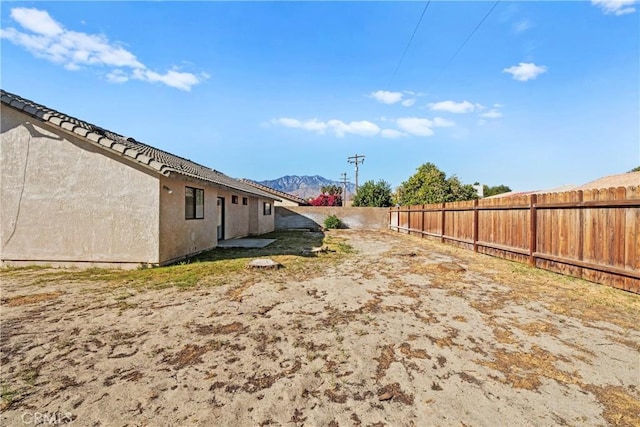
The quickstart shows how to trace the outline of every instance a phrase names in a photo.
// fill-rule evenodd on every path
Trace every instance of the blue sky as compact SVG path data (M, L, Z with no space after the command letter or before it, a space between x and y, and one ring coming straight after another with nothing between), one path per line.
M354 181L353 165L347 164L347 156L366 154L359 181L385 179L394 187L409 178L422 163L431 162L466 183L505 184L516 190L548 189L566 184L581 184L605 175L626 172L640 163L640 5L632 0L560 2L499 2L466 44L459 48L496 3L431 1L409 47L408 43L427 2L1 2L1 88L42 104L211 167L235 177L262 180L288 175L318 175L337 180L344 171Z

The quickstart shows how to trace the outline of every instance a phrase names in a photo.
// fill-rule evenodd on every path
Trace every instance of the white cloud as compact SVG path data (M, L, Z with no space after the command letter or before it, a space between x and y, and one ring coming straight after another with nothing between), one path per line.
M353 121L347 124L339 120L329 120L327 123L332 129L338 137L344 137L344 135L348 133L357 135L368 136L374 136L380 133L380 128L375 124L371 122L367 121Z
M123 71L119 69L115 69L106 75L106 77L109 82L116 83L123 83L128 81L129 79L128 75Z
M38 34L49 36L54 36L63 32L62 27L56 21L51 18L47 12L32 8L15 8L11 10L10 16L24 28Z
M632 6L635 2L635 0L591 0L592 5L601 8L605 14L613 14L617 16L633 13L636 9Z
M495 103L493 105L494 108L501 108L505 106L503 104Z
M377 100L378 102L386 104L394 104L402 100L403 94L400 92L394 92L388 91L381 90L374 92L372 92L369 96Z
M99 34L91 34L67 30L50 16L46 11L33 8L13 8L10 15L26 32L11 27L4 29L0 29L0 37L26 49L35 56L62 65L69 70L77 70L88 67L105 67L109 69L106 75L107 82L123 83L133 78L139 80L150 82L158 82L182 90L188 91L194 86L209 78L205 73L198 75L173 69L163 74L150 70L137 59L135 55L117 43L110 42L106 36Z
M470 101L465 101L457 103L453 101L448 100L429 104L430 109L436 111L444 111L457 114L473 112L476 107Z
M492 109L487 112L482 114L480 114L480 117L491 119L496 119L502 117L502 113L496 109Z
M270 124L306 130L322 134L329 131L341 138L349 134L369 137L378 136L385 138L394 139L411 135L420 136L430 136L434 134L434 128L439 127L453 127L456 125L454 121L439 117L432 119L413 117L406 117L395 119L385 119L389 122L395 122L399 129L382 129L376 124L367 120L346 122L336 119L321 121L314 119L303 121L293 118L284 117L271 119Z
M436 127L451 127L455 126L455 122L454 121L438 117L433 118L433 125Z
M410 107L414 105L416 101L414 98L410 98L402 101L401 104L406 107Z
M172 87L182 90L189 91L191 87L199 83L200 81L198 77L191 73L181 72L174 70L170 70L166 73L162 74L146 69L135 69L133 73L132 77L136 79L151 82L160 82Z
M314 119L303 121L291 118L280 118L276 119L272 119L270 123L292 128L297 128L309 131L314 131L322 135L327 130L331 130L339 137L343 137L347 134L351 134L365 136L374 136L380 133L380 127L374 123L367 121L354 121L347 123L340 120L333 119L325 122Z
M480 126L482 126L486 124L487 122L488 121L484 119L480 119L477 121L477 125Z
M391 139L395 139L400 137L407 136L407 134L403 132L397 130L391 129L383 129L380 134L382 137Z
M533 26L530 21L524 19L519 21L512 24L512 30L517 34L523 33L524 32L529 29Z
M300 128L305 130L314 131L323 134L327 128L327 124L316 119L315 118L304 122L291 118L280 118L278 119L273 119L271 122L274 124L278 124L282 125L286 127L295 128Z
M406 118L400 118L396 120L398 127L404 131L410 134L418 136L430 136L434 134L432 127L435 125L431 120L425 118L409 117Z
M529 80L534 79L539 75L544 73L548 70L546 66L539 66L533 63L521 63L517 64L519 65L503 69L503 73L504 72L512 74L513 79L525 82Z

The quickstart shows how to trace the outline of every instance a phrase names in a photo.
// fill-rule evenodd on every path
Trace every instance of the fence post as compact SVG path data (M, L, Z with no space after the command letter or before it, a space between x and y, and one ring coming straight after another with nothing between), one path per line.
M478 239L478 200L476 199L473 204L473 248L474 252L478 252L478 247L477 243Z
M408 207L407 220L407 234L411 235L411 216L412 206L410 206Z
M445 209L446 203L442 203L441 220L441 242L444 243L445 241Z
M537 211L536 207L537 199L537 195L535 194L530 195L530 219L529 242L529 265L536 267L536 262L534 254L537 250Z
M425 224L425 206L426 205L422 204L421 221L421 238L424 238Z
M400 215L399 211L400 207L398 206L399 207L395 207L395 216L397 223L397 224L395 227L395 231L398 232L399 232L400 220Z
M583 262L584 250L584 209L578 206L578 211L579 219L578 223L580 228L579 227L578 242L578 260ZM583 202L583 190L578 190L578 202L581 206ZM583 267L578 268L579 273L578 277L583 279Z

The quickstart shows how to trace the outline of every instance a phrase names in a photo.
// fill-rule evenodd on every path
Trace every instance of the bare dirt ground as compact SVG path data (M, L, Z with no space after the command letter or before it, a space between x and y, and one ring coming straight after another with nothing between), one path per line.
M57 422L85 426L458 426L640 425L640 298L635 295L440 244L398 234L347 230L328 233L354 249L337 254L321 254L306 266L288 257L280 270L241 271L218 283L204 272L187 287L167 286L141 287L124 280L103 280L46 269L11 270L0 273L2 294L2 426L34 425L38 414L57 417ZM214 264L198 266L214 271Z

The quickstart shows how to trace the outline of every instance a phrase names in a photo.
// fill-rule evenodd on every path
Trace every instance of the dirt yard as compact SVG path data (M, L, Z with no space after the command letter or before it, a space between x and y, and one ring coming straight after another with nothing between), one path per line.
M640 296L400 234L344 230L329 232L324 238L332 250L314 257L297 255L298 247L269 246L261 252L232 252L186 265L129 272L90 270L86 272L30 268L1 271L2 426L23 426L54 419L57 423L84 426L549 426L640 425ZM283 264L279 270L249 270L244 267L252 258L268 256ZM321 244L322 235L306 233L310 240L298 239L298 246Z

